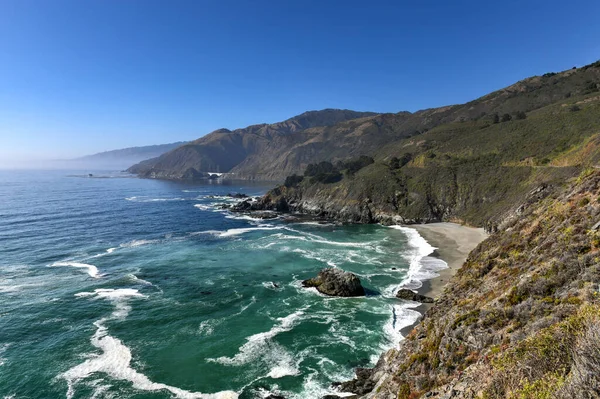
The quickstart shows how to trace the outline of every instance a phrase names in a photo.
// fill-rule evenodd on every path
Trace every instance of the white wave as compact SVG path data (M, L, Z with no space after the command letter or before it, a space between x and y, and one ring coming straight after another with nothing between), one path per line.
M12 283L10 284L4 285L0 285L0 293L12 293L19 292L25 289L32 287L38 287L46 285L42 283L36 283L16 284ZM8 281L12 281L10 280L5 280Z
M356 395L352 393L338 392L330 388L330 382L326 382L326 383L319 381L319 372L315 372L306 376L303 383L303 387L301 393L290 393L288 397L295 399L316 398L320 398L329 395L333 395L341 397L354 396ZM347 380L349 378L338 380L339 381ZM349 379L353 378L351 374Z
M253 217L249 215L230 214L224 217L228 219L241 220L246 220L252 222L261 222L265 219L261 218ZM267 214L267 211L263 212ZM273 218L269 220L272 220L276 218Z
M105 251L109 254L112 253L118 248L109 248Z
M409 269L406 277L404 281L401 285L395 287L393 291L386 289L386 295L394 295L400 287L414 289L419 289L422 285L422 281L430 279L438 276L437 271L447 268L448 264L443 260L427 256L434 252L436 248L432 246L414 229L402 226L389 226L394 229L402 231L408 237L408 244L411 249L404 255L409 263Z
M2 357L2 356L11 345L10 343L6 343L1 345L0 346L0 366L2 366L5 364L6 360L6 358Z
M213 394L207 394L192 392L165 384L153 382L145 375L137 371L130 366L132 357L130 349L126 346L120 340L109 335L105 322L111 320L123 320L131 309L128 303L129 299L135 297L146 297L133 289L97 289L93 292L83 292L75 295L79 297L90 297L107 299L115 304L115 310L109 317L100 319L93 324L98 328L91 339L91 344L102 352L91 355L89 359L59 375L59 377L65 379L68 385L67 398L72 398L75 394L75 385L80 381L96 373L104 373L115 379L129 381L135 389L146 391L158 391L165 390L170 392L178 398L225 399L238 398L237 392L225 391Z
M282 289L282 287L272 281L266 281L261 283L264 288L277 291Z
M390 349L390 347L394 347L405 338L401 334L402 329L415 323L421 316L421 314L410 308L418 306L416 302L415 304L404 304L392 305L392 313L389 319L384 326L384 332L389 345L385 345L380 349L385 350Z
M133 274L127 274L127 278L129 278L132 282L144 285L152 286L154 285L150 282L146 280L140 278Z
M157 202L178 201L183 201L187 199L178 197L174 198L151 198L143 196L141 197L135 196L131 196L133 197L126 197L125 200L135 202L145 203L148 202Z
M275 230L282 229L282 227L278 226L268 226L263 225L256 227L242 228L230 229L224 232L220 232L219 237L228 237L235 236L247 233L254 231L265 230Z
M308 221L306 222L302 222L292 223L295 225L307 225L323 227L333 226L335 224L331 223L314 221Z
M292 251L292 252L301 254L301 256L307 259L311 259L316 260L322 262L326 264L330 267L337 267L336 263L329 259L327 259L314 253L313 251L304 250L304 249L297 248L293 250Z
M70 262L66 261L68 262L56 262L49 266L54 267L72 267L86 269L89 276L93 278L99 278L101 277L99 273L98 268L94 265L76 262Z
M215 327L220 324L225 320L223 319L209 319L201 322L198 328L198 334L200 335L209 336L207 335L212 335L214 332Z
M272 338L281 333L291 330L294 326L297 320L301 318L307 308L303 308L285 317L277 319L278 323L266 332L255 334L247 338L247 342L238 349L238 353L232 357L221 357L214 359L206 359L208 360L226 365L235 366L242 365L255 360L261 357L278 350L280 346L271 342Z
M212 210L213 208L213 206L212 205L200 204L195 204L194 207L201 210Z
M120 244L121 249L122 248L133 248L145 245L153 244L159 242L159 240L153 240L141 239L139 240L133 240L126 243Z

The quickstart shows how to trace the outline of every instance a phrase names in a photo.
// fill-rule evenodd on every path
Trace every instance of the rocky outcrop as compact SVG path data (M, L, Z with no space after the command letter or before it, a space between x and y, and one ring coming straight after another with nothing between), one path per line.
M423 303L433 303L435 299L420 294L413 291L409 289L400 289L396 294L396 298L412 301Z
M320 292L327 295L333 296L348 297L363 296L365 295L365 291L359 279L355 274L336 268L329 268L321 270L317 277L302 281L303 287L314 287Z
M446 289L399 346L383 354L375 368L370 371L357 373L357 378L343 387L356 390L372 389L361 397L376 399L432 398L437 399L473 399L478 398L503 399L508 397L565 399L585 396L590 392L599 392L598 379L580 377L600 373L600 342L595 338L600 328L600 300L598 295L600 278L600 233L593 228L600 218L600 171L587 171L560 193L554 192L547 196L534 193L539 202L531 200L520 210L520 217L508 220L503 229L496 232L476 248L449 283Z

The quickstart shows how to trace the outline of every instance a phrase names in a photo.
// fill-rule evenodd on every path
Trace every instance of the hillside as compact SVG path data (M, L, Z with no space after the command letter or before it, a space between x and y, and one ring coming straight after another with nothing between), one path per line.
M265 209L289 210L315 214L352 222L408 223L434 221L456 221L494 229L538 186L550 191L556 189L570 177L575 176L584 168L600 161L600 63L592 67L541 78L533 78L516 85L520 90L508 95L508 89L494 93L468 105L452 107L456 110L422 111L421 121L431 120L423 115L447 115L453 122L440 124L423 132L389 142L372 153L373 162L348 169L349 162L322 164L322 173L293 179L271 191L255 207ZM506 117L489 115L457 122L453 116L489 105L491 101L499 104L492 109L514 111ZM534 109L528 109L522 96L551 103ZM369 119L368 123L383 118L398 118L394 116L381 115ZM549 87L555 88L558 94L549 93Z
M430 398L482 398L491 399L514 398L524 399L535 398L597 398L600 393L600 236L597 223L600 219L600 172L591 169L585 171L560 193L541 195L522 207L518 215L508 220L503 230L492 235L471 253L468 260L449 283L441 296L399 347L383 354L375 369L365 372L350 385L368 398L389 399Z
M85 156L70 160L71 166L74 165L86 167L111 167L122 168L127 167L134 163L157 157L182 145L186 144L186 142L177 142L173 143L134 147L108 151Z
M506 142L510 137L496 137L486 145L483 139L484 133L504 135L507 126L518 130L515 124L501 124L502 128L492 126L495 118L500 122L505 118L511 118L513 123L520 123L520 118L533 116L541 109L554 104L572 105L579 100L594 101L600 80L600 69L597 63L586 67L529 78L465 104L423 110L414 113L404 112L393 114L356 113L352 111L330 110L308 112L280 123L257 125L232 131L221 129L156 159L132 166L130 171L144 177L180 179L192 168L198 172L228 172L232 178L268 180L282 180L288 175L302 173L308 164L324 161L334 162L362 155L366 155L383 160L408 152L421 154L445 141L455 154L465 158L465 151L457 151L465 142L475 156L501 151L498 146L508 149ZM541 163L544 157L530 161ZM519 149L520 154L529 155ZM475 139L474 145L468 141Z
M374 113L327 109L327 110L307 112L279 123L255 125L236 130L220 129L157 158L132 166L129 171L144 177L171 179L181 179L207 172L229 172L233 178L247 178L267 180L280 179L297 170L291 162L284 162L277 171L271 168L277 158L287 150L306 141L314 131L322 131L333 125L371 116Z

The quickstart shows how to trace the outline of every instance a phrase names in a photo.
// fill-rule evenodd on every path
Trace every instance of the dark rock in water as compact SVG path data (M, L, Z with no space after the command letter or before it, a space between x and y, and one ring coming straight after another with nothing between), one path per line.
M360 395L364 395L372 391L375 386L376 382L372 378L374 372L373 369L363 368L355 368L356 378L350 381L334 384L343 392L351 392Z
M358 277L352 273L335 268L326 268L319 272L318 276L304 281L302 283L304 287L314 287L321 293L332 296L350 297L357 296L365 296L365 291Z
M284 396L275 394L274 394L267 396L266 399L287 399Z
M233 198L241 199L244 198L248 198L248 195L241 193L228 193L227 196Z
M203 295L209 295L213 293L210 291L201 291L200 293Z
M396 267L392 267L391 270L397 270L397 268Z
M249 213L250 216L254 218L263 219L274 219L278 217L278 215L277 214L273 212L268 212L266 211L262 212L259 211L255 212Z
M401 299L424 303L432 303L434 302L433 298L432 298L416 293L409 289L400 289L396 295L396 297Z
M250 200L249 199L242 201L231 208L231 209L235 211L248 211L252 209L252 204Z

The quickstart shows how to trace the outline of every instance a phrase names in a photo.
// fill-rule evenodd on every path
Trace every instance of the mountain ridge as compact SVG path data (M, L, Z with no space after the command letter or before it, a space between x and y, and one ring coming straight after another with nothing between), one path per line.
M527 78L466 103L426 109L412 113L404 112L378 114L339 110L310 111L279 123L253 125L243 129L219 130L197 139L186 147L166 154L155 160L132 166L129 170L141 177L173 179L181 179L192 169L198 172L227 172L231 178L282 181L288 175L302 173L308 164L324 161L334 162L361 155L384 158L399 151L398 146L406 144L405 139L422 135L431 130L442 126L488 120L495 115L499 118L519 118L526 114L562 100L582 95L587 91L597 90L598 68L596 63L585 67Z

